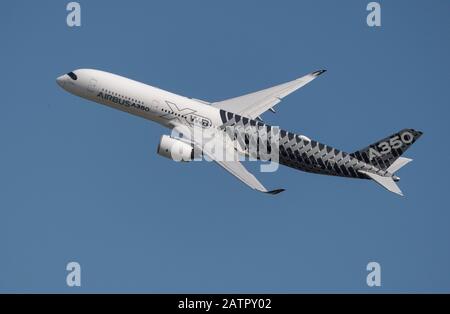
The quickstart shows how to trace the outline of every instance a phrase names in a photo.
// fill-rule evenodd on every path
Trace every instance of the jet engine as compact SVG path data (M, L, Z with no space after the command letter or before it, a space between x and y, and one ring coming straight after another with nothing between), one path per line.
M183 161L185 162L194 160L194 150L193 146L187 143L181 141L175 138L173 138L167 135L162 135L157 149L157 153L162 156L177 161Z

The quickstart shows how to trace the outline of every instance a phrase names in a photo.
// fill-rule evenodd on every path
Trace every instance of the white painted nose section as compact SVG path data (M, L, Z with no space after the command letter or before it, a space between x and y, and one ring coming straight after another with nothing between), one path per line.
M57 84L61 87L64 87L66 80L66 76L68 75L63 74L65 75L59 76L56 80Z

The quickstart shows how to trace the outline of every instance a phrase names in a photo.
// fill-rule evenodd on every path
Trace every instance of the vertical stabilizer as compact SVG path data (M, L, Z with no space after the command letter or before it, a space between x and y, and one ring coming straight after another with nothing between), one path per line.
M373 144L361 150L355 152L349 155L367 163L373 165L379 169L386 170L413 144L418 140L423 133L413 129L404 129Z

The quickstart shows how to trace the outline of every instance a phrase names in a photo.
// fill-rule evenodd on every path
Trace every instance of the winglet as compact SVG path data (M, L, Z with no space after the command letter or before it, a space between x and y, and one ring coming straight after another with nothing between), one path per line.
M275 195L280 193L286 190L284 189L278 189L274 190L265 192L267 194Z
M311 73L311 75L316 76L316 77L326 72L328 70L321 69L323 70L319 70Z

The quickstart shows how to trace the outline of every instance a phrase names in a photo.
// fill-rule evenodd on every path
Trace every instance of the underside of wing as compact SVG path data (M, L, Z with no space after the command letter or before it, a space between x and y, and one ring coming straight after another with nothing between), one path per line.
M191 137L190 142L195 147L201 151L203 155L208 157L237 178L251 188L264 193L277 194L285 190L284 189L268 190L262 184L253 174L249 172L239 160L234 146L228 137L225 141L220 137L209 137L209 141L205 142L205 139L201 137L200 132L193 132L193 130L189 130L193 136ZM228 151L224 153L220 151L220 147Z
M281 101L285 97L300 88L306 85L320 75L326 71L324 70L319 70L292 81L269 88L263 90L226 100L212 103L211 105L221 109L254 119L260 116L260 115L268 110L273 110L273 107Z
M219 165L229 172L244 183L250 187L261 192L271 194L276 194L280 193L284 191L284 189L278 189L270 191L266 189L256 177L247 170L241 162L237 161L216 161Z

